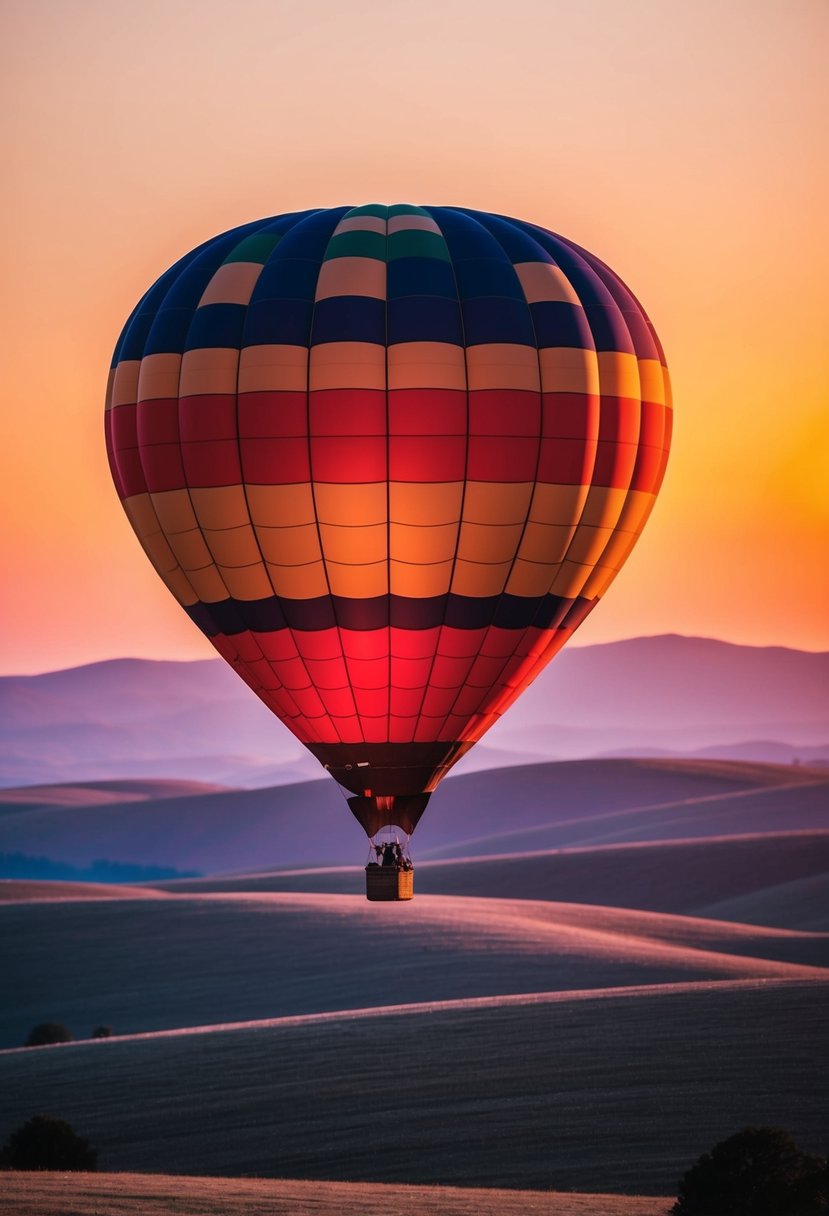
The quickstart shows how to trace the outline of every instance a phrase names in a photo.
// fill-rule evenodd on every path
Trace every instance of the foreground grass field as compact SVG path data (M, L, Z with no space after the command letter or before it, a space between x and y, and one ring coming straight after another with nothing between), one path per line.
M631 990L565 994L299 1018L275 1023L79 1043L3 1053L0 1095L0 1136L41 1111L66 1119L99 1149L101 1169L176 1173L666 1195L700 1152L747 1123L787 1126L804 1151L823 1151L829 1067L825 1052L825 1012L829 985L824 981L723 981Z
M625 1216L665 1216L672 1201L662 1198L431 1187L412 1187L276 1180L246 1180L131 1174L76 1175L14 1174L4 1177L0 1200L0 1213L16 1216L134 1216Z
M484 996L704 980L755 978L828 978L829 935L744 926L683 916L540 901L421 896L410 904L371 905L362 897L295 893L249 894L225 893L128 899L0 903L0 974L13 975L16 983L0 1005L0 1048L21 1045L32 1026L45 1020L61 1020L81 1039L103 1021L119 1034L360 1008Z

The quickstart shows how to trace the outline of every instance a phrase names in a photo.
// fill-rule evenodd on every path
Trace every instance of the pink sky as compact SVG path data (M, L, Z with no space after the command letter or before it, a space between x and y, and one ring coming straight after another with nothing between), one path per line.
M578 645L660 631L704 635L750 644L829 648L829 359L827 342L829 89L825 69L829 9L822 0L714 2L517 0L508 9L478 0L296 5L265 0L152 0L137 7L122 0L16 0L5 8L3 137L13 186L3 201L5 397L2 450L4 622L0 672L34 672L120 655L193 658L214 653L166 592L136 543L110 483L102 436L103 391L112 347L132 305L169 263L204 238L255 217L313 206L403 201L462 205L516 215L561 232L605 259L639 295L666 347L677 405L674 450L660 502L624 572L576 638Z

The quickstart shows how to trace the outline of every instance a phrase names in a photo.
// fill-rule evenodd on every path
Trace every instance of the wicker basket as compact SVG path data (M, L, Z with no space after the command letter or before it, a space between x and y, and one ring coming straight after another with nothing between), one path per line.
M396 901L409 900L413 898L413 870L401 870L388 866L371 865L366 867L366 896L369 901Z

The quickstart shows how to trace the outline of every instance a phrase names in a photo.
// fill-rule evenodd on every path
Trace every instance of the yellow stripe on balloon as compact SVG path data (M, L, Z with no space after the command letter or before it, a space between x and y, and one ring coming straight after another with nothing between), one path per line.
M541 371L541 388L544 393L564 392L569 393L583 393L594 397L600 392L599 364L596 352L588 349L564 347L540 348L538 355Z
M374 258L348 256L332 259L322 263L314 297L317 301L344 295L369 297L384 300L386 296L386 263Z
M396 595L416 599L421 597L430 598L448 594L452 575L453 559L442 562L416 564L392 559L390 563L390 593Z
M216 271L205 289L198 303L198 307L215 304L234 304L245 305L249 303L256 283L263 269L263 263L237 261L221 265Z
M316 516L314 500L310 483L305 482L287 485L246 485L246 495L252 519L257 527L271 527L309 525L316 527Z
M463 348L450 343L426 342L396 343L388 347L388 388L392 390L410 388L440 388L465 390L467 386L466 365Z
M178 395L182 397L191 395L236 394L239 359L239 350L221 347L199 348L185 352L182 358L181 373Z
M307 391L309 350L306 346L275 344L264 344L245 347L240 351L238 373L238 393L269 391Z
M514 263L514 269L521 285L527 303L544 302L548 301L565 303L581 308L581 301L563 271L549 263L541 262Z
M134 404L137 400L138 382L141 360L122 360L115 369L112 378L109 395L108 408L114 408L127 404Z
M639 362L635 355L614 351L603 351L598 353L599 374L602 394L641 400L641 387L639 373Z
M534 488L534 483L527 482L501 483L469 481L466 485L463 507L464 519L474 523L487 524L521 523L526 519Z
M515 344L489 343L468 347L466 352L470 392L481 389L507 389L540 391L541 385L537 348Z
M314 494L317 516L320 522L350 526L367 526L386 523L388 516L388 484L384 482L352 484L328 483L314 483Z
M182 359L181 354L169 353L162 353L143 356L140 367L137 388L137 400L142 401L176 398L179 393Z
M335 342L321 344L311 347L310 354L308 387L311 391L325 389L360 388L386 390L386 348L378 344L359 342Z

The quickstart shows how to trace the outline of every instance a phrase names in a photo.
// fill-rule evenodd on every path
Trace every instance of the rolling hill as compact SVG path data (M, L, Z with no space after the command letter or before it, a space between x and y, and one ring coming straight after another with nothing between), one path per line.
M372 905L354 895L270 894L173 894L164 898L50 901L0 903L0 969L16 981L0 1012L0 1047L22 1044L31 1026L45 1020L63 1021L80 1037L101 1021L127 1033L421 1002L700 980L761 978L806 979L829 975L829 935L563 903L487 898L421 896L411 905Z
M437 791L415 838L415 859L481 856L616 843L829 828L829 771L802 767L707 761L617 759L522 766L451 777ZM139 782L140 798L115 799L115 791L88 803L83 789L63 787L41 794L27 789L6 792L0 811L0 854L20 854L85 866L96 860L168 867L207 874L341 863L364 864L366 840L333 781L324 780L257 790L188 791L161 786L153 799L150 782Z
M415 870L415 897L428 894L503 899L551 900L588 903L599 907L630 908L692 916L718 916L747 923L818 932L829 931L829 834L825 831L643 843L419 863ZM158 886L180 892L295 892L362 895L365 886L362 872L352 867L323 867L318 869L288 870L161 882Z
M96 861L203 871L208 877L133 886L0 881L0 973L13 978L0 1009L0 1141L33 1114L46 1110L68 1120L100 1149L102 1168L119 1174L56 1188L40 1178L24 1192L33 1216L92 1216L102 1203L144 1216L168 1211L164 1180L134 1179L126 1171L211 1176L182 1181L173 1199L191 1195L204 1213L349 1211L458 1213L548 1212L560 1216L664 1216L678 1176L710 1144L748 1123L781 1123L807 1151L823 1151L824 1023L829 976L829 771L823 767L725 759L625 758L519 764L521 750L489 751L510 764L452 776L436 795L415 841L417 899L409 905L369 905L362 896L365 839L332 781L297 780L290 754L276 768L220 754L195 772L168 754L122 703L107 723L114 756L146 756L132 775L98 769L80 779L0 792L0 852L87 866ZM215 664L194 664L200 691L182 717L175 664L162 680L171 746L206 724L202 743L215 742L228 706L212 697ZM28 744L60 739L70 672L43 689L11 689L28 713ZM102 664L76 722L105 751L96 723L125 674ZM34 1049L19 1048L34 1023L62 1020L81 1038L105 1022L116 1037ZM788 708L790 664L784 653L767 657ZM273 787L236 789L223 775L246 767ZM209 1179L243 1175L297 1180L227 1186ZM631 695L630 730L642 730L639 692ZM656 688L662 677L647 667L647 648L632 655ZM80 762L87 744L69 735L65 755ZM151 679L139 712L152 717L157 693ZM674 711L667 684L660 695L666 731ZM804 693L796 710L807 718L817 703ZM690 745L700 724L688 719L682 731ZM564 736L549 724L547 753Z
M766 979L526 996L331 1015L123 1039L116 1038L3 1053L4 1085L0 1091L0 1134L38 1110L57 1112L99 1147L102 1168L111 1170L517 1188L669 1195L689 1162L737 1127L751 1123L785 1125L805 1151L823 1151L827 1083L825 1037L826 982Z

